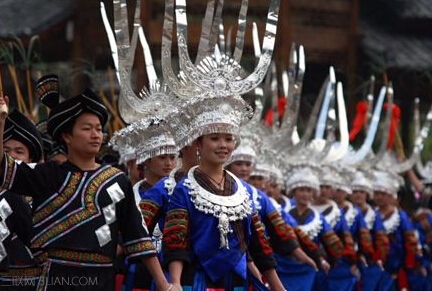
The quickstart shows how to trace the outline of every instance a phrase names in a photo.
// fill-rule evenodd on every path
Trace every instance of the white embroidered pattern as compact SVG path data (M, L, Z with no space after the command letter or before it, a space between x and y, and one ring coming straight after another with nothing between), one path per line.
M344 215L344 217L347 223L348 227L351 227L353 224L358 213L357 209L353 206L353 204L349 202L345 202L347 206L348 206L346 211Z
M310 208L313 212L314 217L312 221L311 221L306 224L300 225L298 226L302 231L308 235L310 239L312 239L316 238L319 233L322 229L322 222L320 218L320 214L316 209Z
M392 233L399 227L400 223L400 218L399 211L396 209L395 209L389 218L383 220L384 227L386 231L387 234L391 234Z
M367 209L365 213L364 214L364 219L369 230L372 230L373 226L375 222L376 217L376 213L375 212L370 205L367 205Z
M327 223L333 228L334 228L341 217L341 212L339 208L335 202L331 200L325 205L313 205L312 207L319 211L321 214L327 209L331 206L331 211L327 214L324 217Z

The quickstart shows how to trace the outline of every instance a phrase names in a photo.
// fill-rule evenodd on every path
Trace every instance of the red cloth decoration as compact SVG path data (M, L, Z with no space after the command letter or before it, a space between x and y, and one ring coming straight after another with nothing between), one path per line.
M416 257L417 255L422 254L419 252L418 245L418 240L414 232L412 231L406 231L404 234L405 259L405 267L408 268L415 268L418 263Z
M349 139L351 143L362 129L365 123L367 118L368 106L368 102L366 101L359 101L356 105L356 114L354 118L352 128L349 133Z
M380 260L385 263L388 257L390 249L390 245L388 235L383 231L376 231L373 238L374 242L375 252L374 257L374 261L376 261Z
M388 149L392 149L393 147L396 132L398 128L400 121L401 114L401 110L399 106L395 104L392 104L392 113L390 125L389 130L389 135L387 147ZM384 108L386 109L388 108L388 104L384 102Z
M287 102L285 97L282 96L277 99L277 112L278 116L276 117L274 115L275 114L273 108L268 109L265 116L265 125L270 126L272 126L274 122L275 118L278 118L278 120L281 120L286 110L286 106Z
M286 110L287 102L286 98L284 96L280 96L277 101L278 111L279 116L281 119L284 115Z
M121 291L123 286L124 276L123 274L116 274L115 277L115 291Z
M404 289L408 290L408 285L409 287L408 281L408 277L405 271L402 268L398 270L397 278L398 282L398 290Z
M273 124L274 117L273 117L274 115L273 110L271 107L267 112L265 116L265 125L268 126L272 126Z

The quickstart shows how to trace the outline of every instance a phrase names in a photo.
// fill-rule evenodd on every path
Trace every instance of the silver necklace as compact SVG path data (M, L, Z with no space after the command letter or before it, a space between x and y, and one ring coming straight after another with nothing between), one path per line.
M229 249L228 234L233 232L229 223L231 222L242 220L252 213L252 202L246 189L238 178L227 170L226 173L232 177L237 185L237 189L234 194L227 196L221 196L208 191L199 185L193 174L197 166L194 166L189 171L187 177L184 181L184 186L189 189L190 198L196 209L207 214L210 214L218 220L218 227L220 235L220 248L225 248Z
M202 170L198 167L197 169L210 180L213 184L218 190L223 191L224 189L225 175L224 171L221 180L218 182L209 175Z

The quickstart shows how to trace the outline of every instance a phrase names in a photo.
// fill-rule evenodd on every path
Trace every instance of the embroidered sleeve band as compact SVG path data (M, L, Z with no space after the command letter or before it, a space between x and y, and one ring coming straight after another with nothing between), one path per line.
M185 250L187 247L188 220L188 215L186 210L182 209L175 209L168 212L167 215L166 220L163 237L163 240L168 250L172 250L179 249Z
M152 243L151 238L144 238L144 239L137 241L124 243L124 253L127 259L128 258L132 258L140 256L155 255L156 251Z

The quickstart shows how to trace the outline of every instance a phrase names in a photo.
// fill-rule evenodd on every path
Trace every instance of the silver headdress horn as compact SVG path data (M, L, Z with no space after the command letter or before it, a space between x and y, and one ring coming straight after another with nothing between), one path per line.
M120 115L125 121L129 123L128 127L116 133L110 141L111 146L115 149L120 150L124 147L130 147L134 149L137 163L141 163L151 157L164 154L176 154L178 150L172 136L166 126L166 119L178 110L180 101L163 81L159 80L154 69L151 52L140 23L140 13L141 1L137 0L134 18L134 27L131 41L129 40L128 19L126 0L113 0L115 40L113 36L113 31L107 19L103 3L101 3L101 11L112 52L120 85L120 94L118 102ZM144 87L137 96L134 91L131 83L134 60L138 38L143 49L144 57L149 84L148 88Z
M432 181L432 162L428 161L425 166L423 164L420 155L416 163L416 169L419 174L422 178L425 181L429 183ZM419 134L425 138L428 136L428 132L429 128L425 128L423 132L421 132L420 127L420 122L419 103L419 99L417 98L416 97L415 102L414 119L415 133L417 137ZM432 118L430 110L426 117L428 121Z
M118 102L119 110L121 116L128 124L143 118L155 117L163 118L167 113L174 112L180 103L164 82L159 80L156 75L149 47L146 40L140 24L140 10L141 0L137 1L135 10L133 31L131 40L129 40L129 35L127 11L126 0L113 1L114 9L114 26L115 38L113 38L113 29L110 27L103 4L101 2L101 12L103 16L105 28L107 33L111 48L114 62L117 65L116 70L120 85L120 94ZM144 54L149 82L148 88L143 88L138 96L134 91L131 83L132 75L132 69L134 62L138 37L142 45Z
M191 62L188 51L187 40L187 31L186 0L176 0L176 9L177 37L179 53L179 60L182 71L187 78L194 86L195 91L186 90L182 89L181 83L173 72L171 64L171 52L173 16L173 0L168 0L166 6L162 52L163 70L165 78L172 89L181 96L205 98L239 95L249 92L261 83L266 73L271 61L275 40L277 25L280 0L272 0L270 4L264 39L262 49L262 54L258 63L253 73L245 77L243 71L237 61L226 56L222 56L221 60L213 60L207 56L201 63L202 66L197 67ZM247 5L247 1L243 1L242 6ZM236 36L240 39L243 37Z
M373 112L368 129L366 137L362 145L359 150L353 152L348 154L344 158L344 162L350 165L354 166L363 161L366 156L371 150L373 142L375 138L378 127L386 91L386 87L382 87L379 94L378 99ZM368 100L373 99L373 95L369 94L368 96ZM373 107L369 105L371 109Z
M287 73L288 78L288 82L283 82L284 86L289 88L285 89L287 91L285 96L288 100L287 104L288 104L287 110L284 115L282 123L286 126L287 130L288 145L290 148L293 144L293 136L294 132L297 133L297 124L298 114L300 106L300 101L303 84L303 80L306 68L305 63L305 59L304 48L300 45L297 53L295 44L293 44L291 49L291 53L290 64L289 69Z

